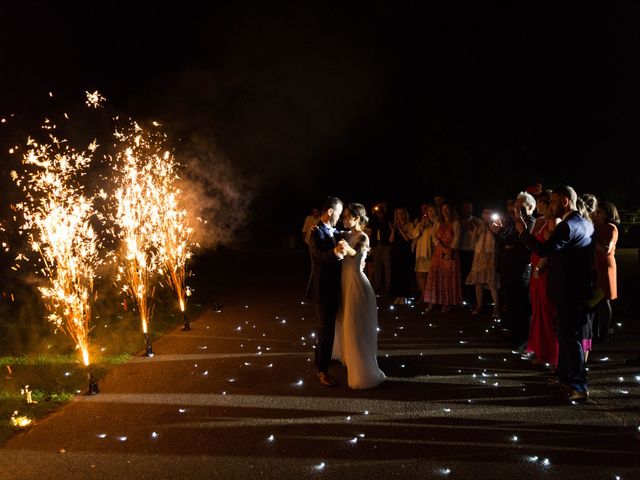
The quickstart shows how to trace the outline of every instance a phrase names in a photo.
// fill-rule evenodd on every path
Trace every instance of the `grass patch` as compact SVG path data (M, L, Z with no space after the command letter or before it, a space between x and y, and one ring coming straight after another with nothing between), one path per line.
M0 357L0 445L22 428L12 425L11 418L16 411L21 416L26 416L34 422L48 415L64 404L72 400L76 395L86 392L88 388L87 370L75 354L39 354L35 355L9 356ZM99 357L97 363L91 366L96 378L101 378L113 367L130 359L132 354L125 352ZM30 388L33 404L26 404L26 396L21 392L27 384Z
M8 356L0 357L0 367L4 367L44 365L67 364L74 364L79 363L78 355L68 354L66 355L44 354L38 355ZM119 364L124 363L132 357L132 354L124 352L116 354L104 356L99 359L99 363L114 364Z
M72 399L75 394L70 392L45 392L41 390L36 390L32 392L33 399L36 403L27 405L22 394L5 390L0 392L0 425L0 444L2 444L17 432L29 427L19 427L12 424L11 419L14 415L27 417L32 423L48 415Z

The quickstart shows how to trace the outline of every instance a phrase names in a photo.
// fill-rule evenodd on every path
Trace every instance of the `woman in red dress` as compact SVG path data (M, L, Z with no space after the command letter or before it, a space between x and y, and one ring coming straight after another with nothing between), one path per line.
M449 311L450 306L462 304L461 272L459 256L457 251L460 237L460 225L455 212L450 204L444 203L441 206L441 218L433 228L435 249L432 257L430 271L425 289L424 300L428 305L425 311L430 311L436 303L442 306L442 312L445 313Z
M597 286L603 296L598 306L598 325L594 333L602 340L606 340L612 332L612 310L610 301L617 299L617 287L615 249L618 237L617 225L620 221L617 209L612 203L604 201L599 203L594 215L595 261L595 268L597 276Z
M532 315L527 346L527 358L531 358L533 363L557 366L558 358L558 341L555 329L555 307L549 298L547 291L547 259L531 253L532 272L530 283L530 296L532 311ZM538 218L532 232L537 240L543 242L548 239L560 219L556 219L549 208L549 194L545 192L538 197L537 204L537 212L543 216Z

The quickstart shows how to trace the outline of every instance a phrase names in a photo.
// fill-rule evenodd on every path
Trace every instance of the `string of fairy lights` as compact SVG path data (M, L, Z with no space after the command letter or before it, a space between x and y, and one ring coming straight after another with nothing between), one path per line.
M155 292L162 279L175 295L187 329L186 305L190 290L187 285L187 263L195 246L191 222L183 203L183 193L179 186L179 164L167 145L167 138L156 121L148 131L134 121L115 131L115 154L101 156L110 168L111 188L95 187L88 191L87 172L99 159L99 146L95 140L83 149L76 149L65 139L58 137L55 123L45 118L42 141L29 137L24 148L12 148L11 153L21 152L23 170L11 172L11 177L23 192L23 200L15 205L15 211L23 215L20 233L26 237L28 248L17 256L16 269L25 263L35 266L34 271L43 281L38 290L48 311L48 320L55 331L63 331L73 340L85 366L91 365L90 333L93 327L92 304L98 292L93 291L98 269L106 263L115 262L117 267L116 286L135 304L145 341L147 355L153 355L148 333L148 326L153 317ZM90 108L100 108L106 100L99 92L86 92L86 105ZM108 248L98 231L112 233L117 241L115 249ZM98 209L98 199L105 207Z

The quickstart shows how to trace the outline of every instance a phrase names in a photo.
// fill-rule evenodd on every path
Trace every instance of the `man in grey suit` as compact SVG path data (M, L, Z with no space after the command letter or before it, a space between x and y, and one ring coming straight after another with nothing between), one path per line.
M589 397L581 330L588 318L586 303L593 295L593 277L592 272L594 257L593 235L594 231L593 224L579 214L576 207L577 195L571 186L560 186L551 193L550 208L556 217L562 218L550 238L544 242L537 241L528 231L524 221L520 216L516 220L516 227L520 234L521 241L541 257L548 257L548 293L557 310L557 330L559 346L558 374L560 383L564 386L569 399L573 401L586 401Z

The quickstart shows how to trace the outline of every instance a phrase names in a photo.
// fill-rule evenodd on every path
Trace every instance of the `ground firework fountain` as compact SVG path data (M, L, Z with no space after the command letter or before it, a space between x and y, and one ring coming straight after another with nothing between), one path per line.
M174 156L166 151L162 157L162 163L158 167L158 188L162 190L158 197L160 201L157 233L159 242L158 249L161 266L168 285L176 294L184 323L183 331L191 330L186 311L187 298L190 294L190 290L186 283L186 264L191 256L191 241L193 230L189 224L186 210L181 208L182 192L177 183L179 179L176 170L177 166Z
M40 144L29 137L23 159L24 170L20 173L12 172L13 179L24 191L25 201L17 205L17 209L22 211L25 221L21 228L26 235L32 251L37 253L42 267L36 272L46 278L46 284L38 288L50 313L47 318L55 328L65 331L74 341L77 349L81 352L84 365L89 369L89 334L91 327L91 301L96 270L101 261L98 253L99 241L91 223L97 219L94 207L95 196L87 195L80 180L90 163L97 146L94 141L85 152L78 152L68 145L67 141L57 138L52 132L56 127L46 121L44 128L50 132L48 142ZM28 259L27 254L20 254L21 258Z
M162 207L164 190L161 188L163 176L162 172L165 154L161 149L162 138L146 133L134 122L128 130L116 132L116 137L121 144L122 149L113 160L113 167L116 172L115 209L114 220L119 229L123 246L122 259L120 263L118 278L123 284L123 291L134 300L138 311L145 340L145 354L152 357L153 353L148 330L148 326L153 314L155 287L158 275L162 273L162 259L159 248L161 236L159 232L163 213Z

